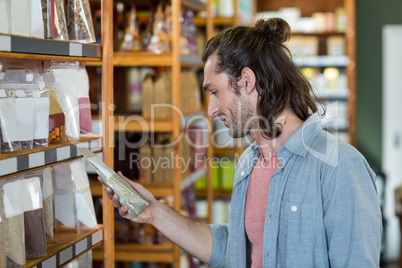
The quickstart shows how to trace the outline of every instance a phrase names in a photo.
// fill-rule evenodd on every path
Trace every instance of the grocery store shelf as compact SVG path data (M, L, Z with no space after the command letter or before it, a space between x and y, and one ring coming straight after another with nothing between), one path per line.
M143 66L173 66L173 58L172 53L159 54L155 54L150 52L114 52L113 59L113 65L120 67ZM202 62L200 57L196 56L186 55L181 55L181 64L184 66L202 66Z
M239 147L226 147L222 148L214 147L214 154L217 155L221 155L219 156L226 155L235 155L236 153L240 154L247 148Z
M122 261L127 262L132 261L147 262L151 262L170 263L174 261L174 256L173 251L174 245L170 242L165 242L160 244L154 244L150 245L146 244L122 243L116 243L115 248L115 261ZM93 260L103 260L103 247L99 246L93 250Z
M235 18L233 17L217 17L213 18L213 25L216 26L233 26L235 23ZM207 22L206 18L196 16L195 18L194 16L194 23L198 26L206 26L206 22Z
M294 58L294 62L300 66L303 67L346 67L349 62L349 58L346 56L310 56L312 57Z
M63 265L79 256L81 254L95 247L100 244L103 240L103 230L102 225L98 225L98 228L94 229L89 229L86 231L78 233L74 230L65 231L59 232L54 233L54 238L50 240L47 240L47 251L48 253L45 257L27 260L25 267L58 267Z
M56 40L44 39L20 36L0 34L0 58L18 58L31 59L54 60L74 60L91 62L92 61L96 62L101 60L101 45L95 44L84 44L72 42Z
M11 174L16 175L15 173L37 168L44 167L51 164L57 163L77 157L82 156L81 151L77 148L88 148L95 152L102 150L102 140L100 136L89 136L87 137L83 137L78 140L72 140L54 143L50 143L48 147L38 148L30 150L19 151L6 153L2 153L0 156L0 176L3 176Z

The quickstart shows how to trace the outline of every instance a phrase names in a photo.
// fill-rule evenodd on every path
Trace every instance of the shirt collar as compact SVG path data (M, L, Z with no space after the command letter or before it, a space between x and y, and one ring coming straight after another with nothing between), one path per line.
M282 147L278 152L278 156L282 153L285 148L292 153L305 157L311 147L312 143L318 134L322 130L320 118L317 113L313 113L315 114L310 115L308 119L304 122L302 126L297 129L285 143Z

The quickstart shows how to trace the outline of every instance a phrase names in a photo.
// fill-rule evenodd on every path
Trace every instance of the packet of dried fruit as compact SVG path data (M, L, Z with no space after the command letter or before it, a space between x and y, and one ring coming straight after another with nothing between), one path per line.
M80 148L84 156L92 167L93 167L100 177L107 185L111 187L114 192L119 196L119 200L122 205L127 204L129 209L128 211L129 215L133 218L141 212L149 203L142 198L129 184L114 171L110 168L98 157L90 150L86 148Z

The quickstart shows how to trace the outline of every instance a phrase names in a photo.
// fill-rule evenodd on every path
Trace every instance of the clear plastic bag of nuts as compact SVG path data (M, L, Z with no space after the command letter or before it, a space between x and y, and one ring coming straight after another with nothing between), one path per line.
M69 39L73 41L77 41L83 43L92 43L96 42L91 12L89 0L67 0L66 13L67 11L67 24Z
M69 36L68 36L66 20L64 6L64 0L54 0L54 9L51 8L52 0L41 0L44 28L44 34L45 38L59 40L69 40Z

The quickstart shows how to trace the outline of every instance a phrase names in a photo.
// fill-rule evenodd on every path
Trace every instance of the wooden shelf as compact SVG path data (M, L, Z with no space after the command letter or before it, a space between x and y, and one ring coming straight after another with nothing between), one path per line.
M343 36L347 34L344 32L338 32L332 31L330 32L292 32L291 34L292 36L296 35L309 36L335 36L333 35Z
M241 153L247 148L237 147L230 147L220 148L214 147L214 154L217 155L233 155L240 152Z
M113 65L119 67L144 66L150 66L159 67L168 66L172 66L173 62L173 58L172 53L159 54L155 54L150 52L114 52L113 59ZM200 57L196 56L186 55L181 55L181 64L184 66L202 66L203 64Z
M95 247L100 244L103 240L103 230L102 225L98 225L98 228L94 229L89 229L83 232L77 233L73 230L60 232L55 232L53 240L47 240L47 249L48 255L44 257L35 259L27 260L25 267L58 267L63 265L79 256L81 254Z
M214 198L223 198L227 199L231 198L232 194L232 190L227 190L215 189L214 191L213 189L213 194ZM206 198L207 193L206 190L196 190L196 197L199 198Z
M91 62L101 62L101 45L95 44L85 44L66 41L44 39L20 36L12 35L0 34L0 58L20 58L27 59L50 60L73 60Z
M294 62L298 65L302 67L345 67L347 66L349 62L349 58L346 56L310 56L312 57L294 58Z
M157 119L153 120L149 119L146 119L139 115L123 115L115 114L115 131L132 132L171 132L174 128L172 119ZM206 116L204 111L195 112L183 116L181 122L181 126L186 126L190 121L191 123L199 119L201 119ZM93 116L93 120L97 120L97 117Z
M95 152L102 150L102 140L100 136L90 136L86 137L83 137L78 140L72 140L54 143L50 143L48 147L38 148L30 150L19 151L6 153L2 153L0 156L0 176L5 176L1 178L7 178L11 173L13 176L17 173L36 168L44 167L48 165L60 162L82 156L81 151L77 148L88 148Z
M216 26L231 26L235 25L235 18L233 17L217 17L213 18L213 25ZM194 19L194 23L198 26L206 26L206 18L195 16Z
M174 261L174 255L173 251L174 247L171 242L166 242L164 243L151 245L143 244L121 243L117 243L115 246L115 261L122 261L128 262L132 261L149 262L153 262L170 263ZM101 245L93 250L93 260L103 260L103 249Z

